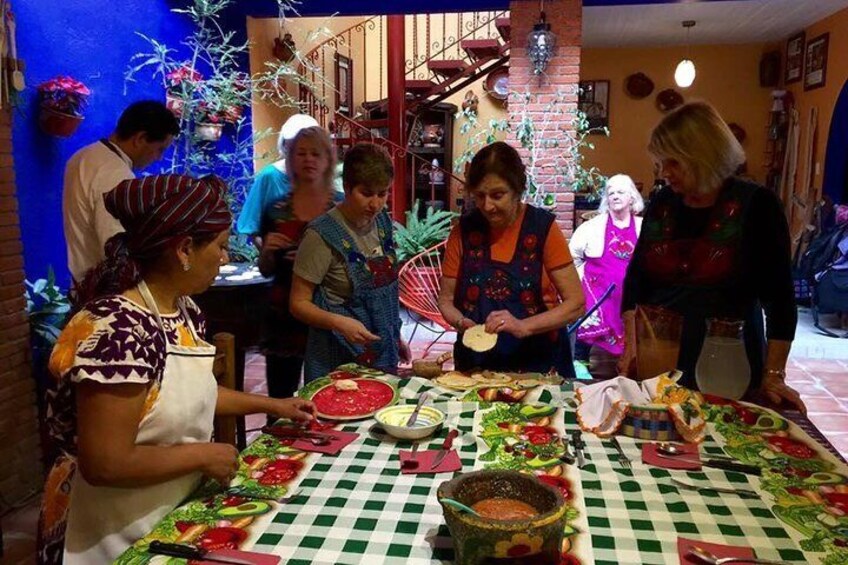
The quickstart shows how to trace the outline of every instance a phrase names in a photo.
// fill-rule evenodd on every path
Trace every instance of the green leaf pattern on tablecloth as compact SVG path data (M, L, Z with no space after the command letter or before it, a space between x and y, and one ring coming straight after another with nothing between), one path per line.
M807 539L800 540L800 547L807 552L825 553L820 563L835 565L848 563L848 468L834 458L799 428L770 410L750 405L732 402L727 404L712 404L707 406L707 416L726 443L724 448L728 455L744 463L761 467L763 471L760 488L774 498L773 513L782 521L799 532Z

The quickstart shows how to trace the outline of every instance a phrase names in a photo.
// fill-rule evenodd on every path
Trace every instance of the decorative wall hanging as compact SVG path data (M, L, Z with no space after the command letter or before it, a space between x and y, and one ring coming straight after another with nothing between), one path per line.
M592 129L609 127L609 94L610 80L601 80L597 81L579 81L580 90L578 94L578 108L585 113L588 120L588 127ZM599 131L594 133L603 133Z
M276 37L274 40L274 45L272 51L274 56L282 62L289 62L294 58L297 51L296 45L290 33L286 33L281 37Z
M67 76L59 76L40 84L37 88L40 100L39 127L47 134L59 137L69 137L76 131L84 118L82 112L87 104L87 100L91 92L83 83Z
M348 116L352 114L351 110L353 101L353 86L352 82L353 72L353 60L346 56L336 53L335 58L335 73L336 95L336 110L343 115Z
M466 110L475 113L477 112L479 103L479 99L473 90L468 90L465 95L462 105L463 110Z
M810 90L824 86L826 81L827 60L828 56L829 33L825 33L815 38L810 40L806 47L804 79L804 90Z
M503 101L507 99L509 92L509 69L501 67L492 72L488 75L484 84L484 88L488 95L498 100Z
M659 92L656 98L656 107L662 112L668 112L683 104L684 100L682 95L673 89L669 88Z
M653 82L648 76L641 72L637 72L628 76L625 80L625 91L631 98L638 99L642 99L650 95L653 91L655 86Z
M789 38L786 45L786 68L784 82L788 84L801 80L803 74L805 34L803 31Z

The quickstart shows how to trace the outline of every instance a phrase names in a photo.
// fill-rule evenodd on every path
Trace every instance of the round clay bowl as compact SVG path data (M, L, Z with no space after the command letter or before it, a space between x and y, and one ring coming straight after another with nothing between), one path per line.
M558 490L537 480L534 476L513 471L491 470L482 470L464 474L438 486L437 499L451 498L469 506L482 500L494 497L518 499L531 505L539 511L538 515L529 519L504 521L477 517L442 503L443 511L453 541L457 565L481 565L488 563L534 565L558 565L560 561L566 507L564 499Z

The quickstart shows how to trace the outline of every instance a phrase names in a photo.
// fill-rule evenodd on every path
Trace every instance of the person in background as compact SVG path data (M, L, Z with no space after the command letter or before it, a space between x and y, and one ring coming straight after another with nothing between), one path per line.
M304 373L306 382L322 377L342 364L353 362L395 374L399 360L409 361L409 349L400 337L399 303L396 258L393 240L393 225L385 207L394 172L391 158L383 148L373 144L362 143L354 146L345 155L343 171L344 201L311 223L297 252L289 307L293 315L310 326L306 348Z
M258 174L246 198L242 209L237 220L236 229L237 233L254 237L254 242L257 248L262 248L261 236L264 219L269 207L282 199L291 191L290 180L286 164L287 148L288 143L294 138L301 129L312 127L319 127L318 121L306 114L295 114L286 120L279 132L277 146L279 160L264 167Z
M309 327L291 315L289 305L294 259L308 223L332 208L336 202L338 194L333 185L335 166L335 151L328 134L318 126L301 129L287 145L286 168L290 187L280 200L266 207L261 229L262 246L259 261L260 271L266 276L273 276L262 346L266 362L266 376L269 397L280 398L292 396L299 386Z
M142 170L160 159L180 131L178 120L166 106L159 101L145 100L131 104L123 111L112 134L77 151L66 164L63 189L63 221L69 268L74 281L80 282L87 271L104 259L104 246L108 239L122 229L119 222L105 211L102 196L122 181L135 178L133 170Z
M595 347L596 352L592 357L593 375L615 376L615 363L624 350L624 326L621 316L621 305L625 274L637 242L642 220L638 215L644 208L643 198L631 178L620 173L609 178L602 194L597 216L581 224L574 233L569 243L569 247L582 282L587 310L591 310L611 285L615 285L613 291L595 311L577 330L577 339L584 344ZM603 370L610 365L611 371Z
M653 131L648 149L669 186L654 196L646 212L641 235L627 272L622 306L627 345L618 365L622 374L634 375L638 348L635 317L637 304L659 306L683 315L683 327L677 366L683 373L681 385L696 389L695 368L706 333L706 320L712 318L744 320L744 339L751 372L750 393L759 393L767 403L805 408L797 392L785 384L785 368L797 320L791 266L789 229L778 198L766 188L734 176L740 165L745 162L745 152L717 111L705 101L685 104L663 118ZM763 310L766 318L766 333L763 327Z
M454 359L458 370L465 371L475 368L509 371L547 372L553 368L564 378L573 378L575 374L566 325L578 319L584 313L584 297L566 239L556 223L554 214L521 202L527 182L525 168L517 151L504 142L496 142L481 149L473 158L466 177L467 189L476 208L461 216L459 224L453 228L448 238L438 303L442 315L460 332L478 324L485 324L487 332L500 334L495 349L485 353L476 353L464 346L460 338L454 345Z
M200 179L176 175L160 175L122 182L104 197L105 209L117 219L125 231L110 238L106 246L106 257L79 285L80 308L62 332L52 352L49 368L58 381L48 395L48 430L63 450L47 477L39 523L39 564L92 565L112 563L125 549L148 532L195 489L205 475L227 486L238 468L237 451L233 445L211 442L214 416L233 416L259 412L302 421L312 419L315 405L300 399L273 399L218 387L212 371L216 348L204 340L204 319L190 296L207 290L228 258L227 247L232 219L225 196L227 186L214 176Z

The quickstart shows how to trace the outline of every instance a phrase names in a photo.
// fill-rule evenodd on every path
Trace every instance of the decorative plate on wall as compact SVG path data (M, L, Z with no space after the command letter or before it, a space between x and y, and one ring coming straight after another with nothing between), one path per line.
M492 72L487 76L484 87L488 95L489 95L498 100L504 101L508 98L509 90L509 72L508 68L501 68Z
M669 88L659 92L656 98L656 104L658 109L663 112L668 112L683 104L684 100L682 95L672 88Z
M746 130L741 126L734 122L730 122L728 126L734 136L740 144L743 144L747 136Z
M654 89L654 83L648 76L641 72L637 72L628 76L625 80L625 90L628 95L635 99L641 99L650 95Z

